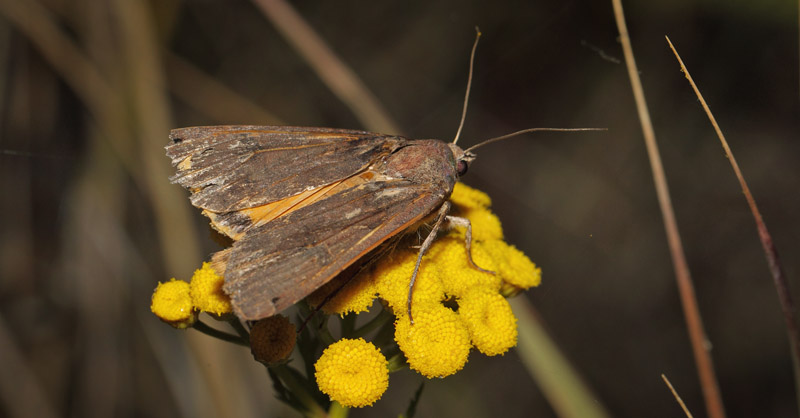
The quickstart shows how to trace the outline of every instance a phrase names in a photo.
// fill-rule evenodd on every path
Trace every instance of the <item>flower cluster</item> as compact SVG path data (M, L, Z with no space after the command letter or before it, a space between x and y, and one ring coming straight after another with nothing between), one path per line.
M395 340L406 357L410 367L428 378L449 376L464 367L472 347L489 356L502 354L515 345L517 336L516 319L505 297L539 284L541 279L541 272L523 253L503 241L503 233L498 218L489 211L490 199L486 194L458 183L450 199L455 205L455 215L469 219L472 225L472 244L470 253L475 266L470 265L470 256L465 248L466 228L457 228L434 242L423 259L412 295L411 314L407 312L409 285L419 250L400 249L378 261L374 267L350 282L323 307L326 312L341 314L367 311L376 295L395 313ZM321 300L327 289L319 289L313 300Z
M457 183L450 199L453 204L451 215L467 218L472 226L471 249L467 249L467 229L460 226L444 232L432 244L422 259L409 304L409 286L420 249L401 245L347 282L345 278L336 278L307 297L307 302L327 314L344 315L368 311L377 298L389 314L383 314L386 326L394 326L394 344L379 348L362 338L334 340L327 329L318 329L319 337L308 341L326 341L330 344L314 364L316 386L332 400L346 407L361 407L373 404L387 389L389 369L398 369L396 359L404 357L409 367L428 378L449 376L463 368L473 347L485 355L502 355L517 343L516 319L506 298L540 283L541 271L523 253L503 241L503 232L499 220L489 209L491 201L485 193ZM213 334L196 319L199 312L207 312L218 318L231 318L230 299L222 292L223 279L205 262L189 283L173 280L159 285L153 296L151 309L162 320L178 328L192 327ZM254 357L275 372L275 378L290 386L296 381L297 372L288 372L287 362L295 343L295 328L286 317L276 316L258 321L247 331L238 333L249 340ZM380 349L399 350L404 354L387 361ZM316 351L307 347L300 352L307 364L315 360L307 355ZM230 321L234 328L242 325L237 321ZM294 390L304 390L301 385L293 385Z
M189 283L173 279L164 283L159 283L151 299L151 311L163 321L177 328L184 328L194 325L198 312L207 312L218 316L231 312L230 298L221 290L225 280L213 270L209 263L203 263L202 267L195 271Z

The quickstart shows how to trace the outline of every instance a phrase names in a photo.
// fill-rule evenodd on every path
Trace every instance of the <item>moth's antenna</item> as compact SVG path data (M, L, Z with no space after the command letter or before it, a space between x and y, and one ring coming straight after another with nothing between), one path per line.
M462 131L465 120L467 110L468 102L473 74L474 60L476 50L481 33L478 27L475 27L476 33L476 38L471 51L470 60L468 79L461 119L460 124L454 139L453 144L455 144L459 138Z
M470 152L477 148L490 143L502 140L521 135L526 133L542 131L568 132L585 131L607 131L607 128L531 128L488 139L481 142L465 150L465 152Z

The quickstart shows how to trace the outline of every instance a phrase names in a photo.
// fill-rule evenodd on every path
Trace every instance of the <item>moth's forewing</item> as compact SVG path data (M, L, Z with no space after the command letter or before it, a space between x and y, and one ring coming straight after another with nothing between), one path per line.
M176 129L169 134L172 142L167 148L167 155L178 170L171 180L192 191L191 201L197 207L218 213L241 210L273 202L349 177L365 168L377 159L394 151L406 139L361 131L277 126L213 126Z
M270 126L209 126L177 129L170 133L171 144L166 147L168 156L177 170L171 181L191 190L191 202L210 218L213 226L220 232L236 241L250 228L311 202L302 195L321 192L320 188L342 181L365 169L373 162L389 154L406 139L361 131L300 127Z
M242 319L254 320L273 315L306 296L373 249L436 210L448 198L456 179L454 146L434 140L415 141L361 131L284 127L229 126L188 128L173 131L167 151L178 171L173 180L192 191L192 203L203 209L215 227L235 240L234 246L214 256L217 266L224 266L225 291L230 295L235 312Z

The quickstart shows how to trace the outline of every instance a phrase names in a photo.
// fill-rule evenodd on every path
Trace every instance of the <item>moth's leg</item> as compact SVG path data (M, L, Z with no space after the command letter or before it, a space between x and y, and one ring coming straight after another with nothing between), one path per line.
M458 217L454 216L446 216L446 219L451 226L457 226L466 228L466 235L465 244L468 262L471 267L483 272L492 274L496 274L495 272L481 268L475 264L472 258L471 251L472 232L471 223L467 218Z
M432 244L443 222L448 217L447 214L451 206L450 201L445 201L440 208L438 212L434 226L422 244L418 255L409 286L409 289L407 303L407 311L411 324L414 324L412 313L411 311L413 290L423 256Z

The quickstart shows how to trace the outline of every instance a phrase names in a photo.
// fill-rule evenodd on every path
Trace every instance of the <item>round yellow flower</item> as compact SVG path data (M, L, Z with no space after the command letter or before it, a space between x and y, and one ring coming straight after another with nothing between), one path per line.
M462 296L470 287L477 286L492 289L499 290L502 280L495 274L483 272L469 265L464 240L459 236L448 235L437 240L431 247L428 254L431 264L436 266L441 272L441 281L446 294L452 296ZM477 242L473 242L471 252L473 261L478 267L491 271L495 271L495 263L491 256Z
M231 312L230 298L224 292L222 288L224 283L224 278L216 273L211 267L210 263L204 262L201 268L195 271L191 280L191 296L193 305L197 310L218 315L226 314Z
M294 347L296 340L296 328L287 318L281 315L265 318L258 321L252 326L250 334L250 341L251 351L255 359L260 362L269 365L277 364L287 359L290 355Z
M503 239L504 235L499 218L489 210L480 208L482 209L470 209L458 212L458 215L468 219L472 226L472 235L473 241L479 241L491 239ZM456 228L464 237L466 233L466 228Z
M468 218L472 226L472 240L503 239L503 232L499 218L488 209L491 203L490 199L487 194L478 190L469 187L461 183L456 183L454 190L449 200L455 205L452 215ZM466 228L462 227L457 227L456 229L463 238L466 233Z
M327 314L336 314L343 316L349 313L359 313L368 311L372 304L376 296L376 287L370 275L363 272L351 278L338 276L315 291L306 298L310 306L317 307L324 302L326 303L322 307L322 311ZM324 301L333 292L337 292L331 299L326 302ZM350 281L345 283L346 279Z
M459 314L466 324L473 344L479 351L486 355L492 356L505 353L508 349L515 346L517 341L517 334L516 319L507 300L500 294L479 288L474 288L459 300Z
M186 282L173 279L165 283L159 283L152 296L151 303L151 311L163 321L171 325L176 328L182 329L192 326L197 318L197 313L193 308L192 301L190 295L190 285Z
M516 294L523 290L537 286L541 283L541 269L536 266L526 255L514 247L501 240L489 240L481 243L481 247L489 253L496 260L497 272L503 280L503 285L500 293L506 296L511 296Z
M406 312L410 282L418 255L418 251L398 250L393 253L379 260L372 272L372 276L379 296L386 301L395 313ZM423 259L416 281L412 297L413 306L432 304L437 304L444 299L444 291L441 281L439 268L427 259ZM438 245L435 241L433 246Z
M345 406L352 407L360 407L371 405L381 397L388 387L388 362L380 350L371 343L358 339L343 339L332 344L324 350L323 354L315 364L315 377L320 390L329 396L331 400L336 401Z
M454 204L467 209L483 209L488 208L491 204L491 199L486 193L470 187L460 182L457 182L449 199Z
M411 368L428 378L448 376L462 369L467 360L471 346L468 329L457 313L441 305L428 305L420 307L415 305L413 312L414 324L412 325L407 315L399 315L395 323L395 339L399 347L405 355Z

